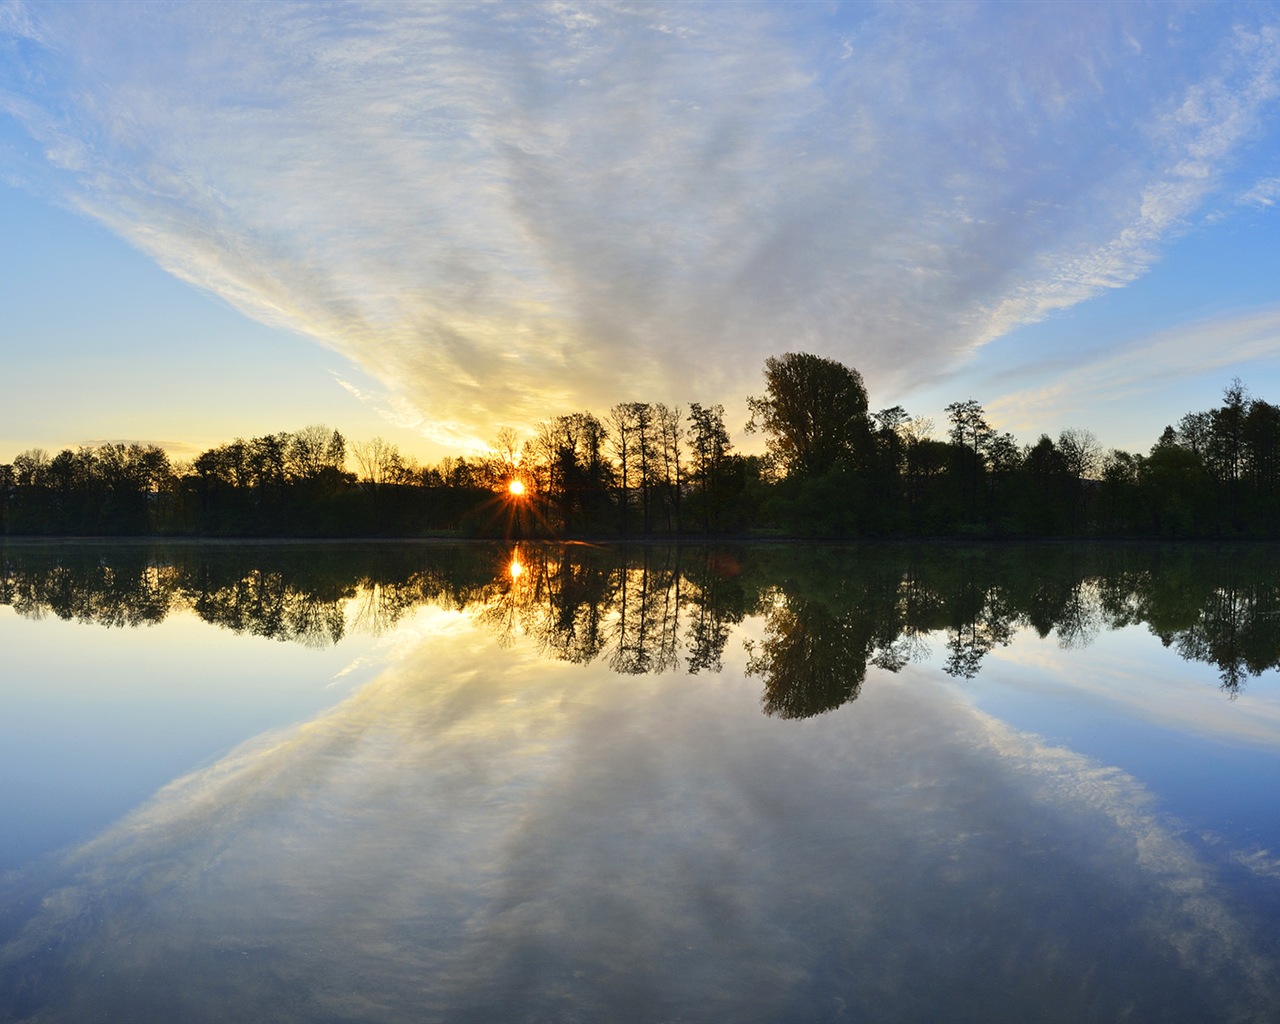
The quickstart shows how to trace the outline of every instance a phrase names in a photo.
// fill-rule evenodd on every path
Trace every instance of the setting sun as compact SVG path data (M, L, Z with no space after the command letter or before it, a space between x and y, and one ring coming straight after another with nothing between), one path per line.
M517 479L513 479L510 483L508 489L510 494L514 496L522 496L525 492L525 486L521 480Z

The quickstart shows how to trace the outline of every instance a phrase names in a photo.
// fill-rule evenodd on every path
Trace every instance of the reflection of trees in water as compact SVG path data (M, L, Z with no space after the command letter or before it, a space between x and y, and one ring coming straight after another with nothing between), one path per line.
M1182 551L1159 550L1140 570L1128 569L1100 582L1098 589L1103 623L1108 629L1141 623L1184 658L1217 666L1223 689L1234 697L1247 679L1280 668L1280 554L1271 545L1240 548L1194 548Z
M1062 649L1088 648L1104 624L1104 604L1096 581L1069 577L1047 576L1037 587L1025 612L1026 621L1043 638L1054 632Z
M505 644L518 634L528 638L544 656L581 664L601 659L616 673L639 674L676 669L684 656L690 671L719 667L732 624L741 620L745 611L741 588L728 579L724 561L706 553L677 548L644 546L620 551L576 545L523 544L513 548L502 574L507 579L475 607L475 621ZM513 565L521 566L518 575L510 572Z
M404 615L413 610L419 603L410 587L375 580L358 589L354 600L348 605L352 631L359 634L374 636L381 636L390 631Z
M1235 694L1247 679L1280 666L1280 553L1271 549L971 548L823 548L778 545L728 551L664 546L607 547L524 543L513 548L493 545L72 545L10 545L0 548L0 601L26 617L49 616L116 627L158 623L173 609L189 610L211 623L245 634L321 646L337 643L349 632L382 634L423 603L467 612L501 643L530 642L546 657L573 663L598 662L621 674L720 671L731 630L749 613L763 616L765 638L749 651L748 672L763 679L765 711L782 717L804 717L855 699L870 666L893 672L929 654L933 636L943 642L943 671L959 678L974 678L988 653L1027 628L1065 648L1088 646L1101 630L1143 624L1182 657L1217 665L1225 689Z
M51 615L64 619L109 626L132 627L157 623L163 620L173 603L177 580L172 567L148 563L126 566L113 565L87 555L68 562L52 564L28 571L5 558L0 573L0 604L11 605L19 615L36 619Z
M639 550L629 564L620 569L613 614L609 616L611 630L607 646L609 667L620 674L638 674L672 670L679 666L681 619L687 608L682 593L683 576L679 563L680 550L671 548L652 549L646 547Z
M1017 623L1016 613L1009 603L1007 595L997 586L966 586L954 603L953 621L948 629L946 647L948 653L944 668L947 674L961 678L974 678L978 673L984 656L998 646L1006 646L1011 642Z
M747 674L760 676L764 682L763 705L766 714L784 718L806 718L856 700L870 664L894 673L927 651L919 628L920 616L935 616L941 606L914 572L899 572L888 566L862 564L836 576L836 586L821 597L807 597L799 587L777 587L764 602L765 640L750 647Z
M1184 659L1211 663L1219 668L1223 688L1234 697L1247 677L1260 675L1280 663L1277 634L1280 623L1280 603L1275 586L1231 581L1205 594L1193 623L1187 628L1160 634L1163 643L1174 647Z
M205 580L194 595L193 608L205 621L216 623L236 632L295 641L315 648L337 643L345 633L345 600L355 595L353 589L347 589L334 593L308 591L295 586L285 572L254 569L237 579L212 586Z
M609 667L615 672L634 675L648 673L656 668L656 646L654 638L661 628L660 615L666 602L660 600L670 583L669 574L651 568L646 557L643 564L638 566L622 566L618 572L619 581L607 650ZM649 551L642 549L645 557Z
M906 546L896 550L827 549L814 556L819 564L809 565L789 551L777 569L783 580L759 607L765 618L766 640L752 649L748 671L764 679L766 712L787 718L816 714L856 698L869 665L894 672L928 654L928 635L945 636L943 671L958 678L975 678L988 652L1013 642L1018 631L1027 628L1067 649L1088 647L1101 631L1142 623L1185 658L1217 665L1225 689L1234 694L1245 679L1280 667L1280 553L1268 549L1212 550L1203 549L1131 550L1116 548L996 548L931 550Z
M833 615L820 604L778 594L766 615L765 638L760 644L752 646L746 673L761 676L764 684L762 703L766 714L784 718L804 718L824 712L856 699L866 672L868 653L866 638L859 629L857 617Z
M422 549L407 545L391 549L368 546L308 545L273 546L127 545L9 545L0 550L0 603L12 606L18 614L35 619L51 614L63 619L110 626L135 626L161 622L171 611L189 610L205 621L239 633L316 646L336 644L352 626L363 632L380 633L424 602L462 608L491 582L485 567L443 549L424 559Z
M721 671L723 652L733 625L743 620L746 593L740 580L741 568L739 560L722 553L705 553L685 567L687 583L684 594L687 608L686 625L683 640L687 671L692 674Z

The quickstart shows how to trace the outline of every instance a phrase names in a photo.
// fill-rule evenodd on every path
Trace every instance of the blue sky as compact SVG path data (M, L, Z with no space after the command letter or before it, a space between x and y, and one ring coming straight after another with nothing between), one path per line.
M738 427L767 355L804 349L844 361L863 372L874 409L897 403L945 428L944 405L973 396L1024 443L1069 426L1093 429L1104 445L1143 450L1183 412L1210 407L1236 375L1258 396L1280 402L1280 7L1270 4L178 4L0 4L0 350L7 389L0 415L0 460L23 450L121 439L158 440L180 455L232 438L326 422L358 441L379 434L424 459L475 449L504 427L626 400L723 402Z

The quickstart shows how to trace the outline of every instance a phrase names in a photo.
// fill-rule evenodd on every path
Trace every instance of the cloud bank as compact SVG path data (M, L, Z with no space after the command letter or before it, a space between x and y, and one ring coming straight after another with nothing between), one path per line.
M105 223L179 277L219 295L253 318L301 332L345 356L382 385L373 399L442 443L471 443L548 415L630 399L728 401L755 390L765 355L805 348L859 367L875 390L899 392L949 371L982 344L1143 274L1168 238L1208 211L1277 98L1277 36L1267 8L1059 5L837 7L712 4L9 5L0 8L0 108L38 147L0 147L5 177ZM1264 203L1273 191L1266 181L1231 187Z

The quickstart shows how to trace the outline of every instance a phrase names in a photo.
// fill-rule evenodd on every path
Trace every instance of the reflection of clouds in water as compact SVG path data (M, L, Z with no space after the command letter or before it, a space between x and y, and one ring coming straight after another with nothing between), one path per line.
M1236 851L1231 854L1231 859L1256 874L1265 877L1280 878L1280 857L1276 857L1271 851L1256 847L1249 850Z
M1147 626L1134 626L1101 635L1088 649L1074 651L1070 660L1061 659L1057 651L1038 641L1029 630L1021 630L1011 645L989 652L982 672L987 685L997 684L1027 691L1052 693L1075 704L1089 700L1120 708L1123 715L1189 735L1200 736L1214 741L1280 750L1280 703L1270 688L1258 687L1254 693L1246 690L1225 701L1222 692L1207 685L1202 665L1175 658L1166 650L1155 646Z
M1163 912L1148 918L1153 934L1164 935L1188 968L1214 971L1229 966L1260 1000L1269 991L1274 964L1262 958L1251 948L1250 937L1212 891L1213 880L1205 864L1154 808L1155 800L1132 776L1061 747L1048 746L1029 735L1015 732L993 718L974 712L987 727L987 741L1004 762L1034 781L1035 795L1046 802L1096 809L1114 822L1121 836L1131 845L1132 856L1153 884L1167 893L1166 899L1153 901L1152 908Z
M1160 823L1133 780L1062 751L1042 747L949 700L912 673L866 687L856 707L799 723L762 717L755 686L737 675L628 677L536 659L520 648L500 652L455 620L433 624L419 647L328 715L238 750L218 765L172 784L140 812L68 858L27 928L0 956L0 987L63 1020L105 1014L137 1020L140 1005L171 1019L258 1018L270 1006L278 1019L475 1020L595 1018L725 1020L825 1019L843 1006L853 1020L991 1019L990 1006L1005 1007L1007 1019L1099 1019L1127 1006L1163 1020L1250 1004L1270 993L1260 960L1214 890L1205 865Z

